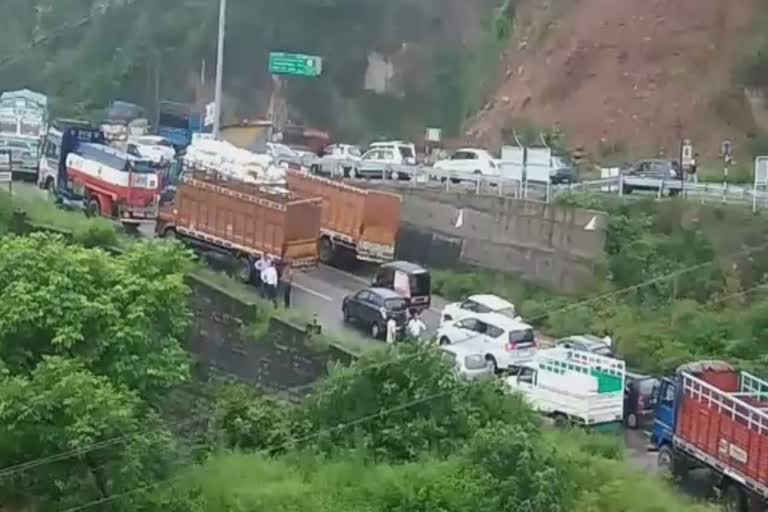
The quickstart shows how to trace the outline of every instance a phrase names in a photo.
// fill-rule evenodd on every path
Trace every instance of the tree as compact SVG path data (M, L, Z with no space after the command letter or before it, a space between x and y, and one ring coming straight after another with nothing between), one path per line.
M46 355L57 355L75 360L96 374L108 377L115 384L138 392L141 397L153 400L158 394L188 377L188 357L180 344L190 317L187 300L188 289L183 280L190 263L189 255L175 246L160 244L139 244L122 256L112 257L104 252L67 244L59 237L36 234L30 237L5 240L0 248L0 358L12 375L30 374Z
M0 476L0 493L4 504L12 503L18 506L34 506L36 510L55 510L120 493L149 483L166 474L174 445L173 437L154 414L148 410L136 393L115 387L106 377L96 376L74 361L58 357L46 357L30 374L3 378L0 382L0 395L4 398L0 410L0 457L5 467L37 460L39 464Z

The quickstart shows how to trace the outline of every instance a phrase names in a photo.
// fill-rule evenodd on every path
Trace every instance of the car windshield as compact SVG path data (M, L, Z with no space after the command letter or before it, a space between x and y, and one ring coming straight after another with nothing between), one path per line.
M402 298L393 298L385 300L385 306L388 310L395 311L401 311L406 309L408 304L406 300Z
M514 307L507 307L497 310L496 312L503 315L513 319L516 318L516 312Z

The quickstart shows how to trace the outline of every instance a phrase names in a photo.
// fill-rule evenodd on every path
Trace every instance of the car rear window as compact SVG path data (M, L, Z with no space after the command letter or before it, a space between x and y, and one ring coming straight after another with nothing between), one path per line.
M431 295L431 278L429 273L425 272L410 275L409 280L409 284L412 296L427 296Z
M400 146L399 149L400 153L403 158L413 158L414 156L413 152L411 148L406 146Z
M532 329L524 329L526 330L509 331L509 342L517 347L534 345L535 341L534 333Z
M397 311L405 310L408 304L406 300L401 298L394 298L385 300L385 306L388 310Z

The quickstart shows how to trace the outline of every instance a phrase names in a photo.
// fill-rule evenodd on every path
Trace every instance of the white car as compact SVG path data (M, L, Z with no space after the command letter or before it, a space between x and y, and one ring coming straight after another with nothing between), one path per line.
M477 313L489 313L493 312L502 314L512 319L520 321L522 320L517 314L515 305L504 299L494 295L482 294L477 294L469 297L463 301L449 304L443 309L441 316L441 322L457 321Z
M530 325L523 323L499 313L483 313L472 315L458 321L448 322L441 325L437 332L436 338L440 345L461 344L467 348L483 354L485 358L495 371L513 368L532 360L536 352L536 345L534 331Z
M273 164L285 168L293 167L298 170L300 157L297 152L286 145L278 143L268 142L270 143L266 143L266 152L272 159Z
M415 144L401 141L387 141L385 142L379 142L371 143L368 150L379 149L393 150L398 158L402 160L403 165L417 165Z
M154 163L169 162L175 159L176 153L171 143L164 138L159 136L148 136L129 138L127 142L127 152L131 155L140 158L148 160Z
M486 150L480 149L465 148L457 150L449 159L437 161L432 168L443 174L456 179L462 175L485 176L500 176L501 172L501 166L500 161L496 159Z
M323 152L324 156L315 164L314 173L326 176L337 177L349 177L354 175L360 161L362 154L359 147L346 144L335 144L325 148Z
M450 363L454 368L456 373L459 377L471 380L490 378L493 377L493 369L483 354L478 352L471 347L460 344L454 345L443 345L439 347L446 361Z
M352 170L353 177L360 178L371 178L388 179L392 177L392 168L404 165L404 161L400 153L393 149L389 148L376 148L368 151L363 155L356 168Z

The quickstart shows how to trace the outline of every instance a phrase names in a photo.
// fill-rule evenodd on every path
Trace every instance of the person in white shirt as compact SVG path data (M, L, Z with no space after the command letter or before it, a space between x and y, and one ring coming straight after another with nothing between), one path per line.
M261 255L254 263L254 265L256 284L262 294L264 293L262 286L262 274L267 265L267 261L264 255Z
M413 311L407 325L407 331L409 338L415 341L420 341L422 334L426 331L427 327L424 321L421 319L418 311Z
M396 342L397 332L397 326L396 322L394 318L390 317L387 321L386 326L386 342L391 345Z
M277 270L273 263L268 260L267 265L261 273L261 279L266 298L272 301L276 308L277 306L277 289L279 280Z

